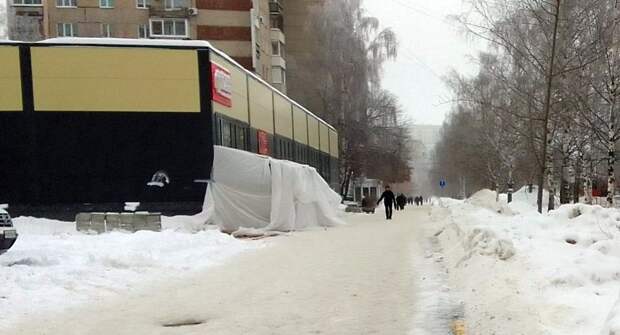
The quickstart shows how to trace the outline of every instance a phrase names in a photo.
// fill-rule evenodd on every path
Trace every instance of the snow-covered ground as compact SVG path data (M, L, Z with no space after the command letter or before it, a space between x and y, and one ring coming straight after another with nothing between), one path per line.
M444 249L451 284L460 291L470 332L476 334L510 334L607 335L620 333L620 210L580 204L565 205L547 214L540 214L535 210L536 195L521 190L514 195L514 202L507 206L504 196L498 205L495 201L495 193L484 189L465 201L441 199L433 210L432 217L440 223L438 237Z
M25 317L15 326L0 333L32 335L111 334L120 335L173 334L264 335L317 334L392 334L439 335L448 334L448 323L437 322L435 316L449 319L452 314L444 312L444 296L434 294L444 283L435 276L434 268L441 256L421 242L429 215L428 207L395 212L393 220L387 222L381 212L373 215L345 214L347 224L329 228L316 228L264 240L259 244L269 246L244 253L219 266L185 277L149 285L136 285L125 294L35 317ZM189 256L191 264L198 257ZM417 328L410 332L413 322Z
M0 258L0 333L16 322L23 321L46 312L60 312L65 308L92 304L104 299L119 297L137 288L187 276L213 265L221 263L228 258L241 252L261 246L262 242L253 242L238 240L216 230L196 231L192 217L165 218L162 232L138 232L133 234L116 232L99 235L87 235L76 232L74 223L21 217L13 220L20 236L15 246Z

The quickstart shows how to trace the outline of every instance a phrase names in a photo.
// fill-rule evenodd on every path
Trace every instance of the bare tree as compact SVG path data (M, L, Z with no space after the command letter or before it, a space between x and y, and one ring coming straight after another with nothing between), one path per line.
M320 60L323 70L316 81L321 84L317 89L323 103L324 118L337 125L341 137L341 193L346 196L350 181L354 175L364 175L391 181L407 180L409 176L407 164L408 159L406 123L403 118L396 98L381 88L380 80L383 62L397 56L397 42L395 34L389 29L381 29L378 19L366 15L360 0L335 0L327 3L322 9L320 15L315 15L314 29L322 46L316 55ZM393 163L386 165L382 161ZM406 176L401 172L407 170Z
M562 204L578 197L583 188L588 193L601 162L601 151L607 152L608 178L611 197L615 184L613 155L617 139L618 48L615 40L617 23L616 0L553 1L541 0L502 1L470 0L471 8L467 15L457 18L469 33L489 41L491 53L479 55L481 72L473 78L461 78L457 75L451 77L449 81L456 97L454 112L445 126L441 148L455 155L467 154L460 169L467 166L470 179L497 189L503 181L507 181L505 188L509 191L516 178L516 184L532 184L534 179L538 179L538 207L541 212L543 188L549 189L549 209L553 208L558 189ZM459 133L456 127L467 128L474 141L461 141L459 151L452 149L453 136ZM442 164L444 152L436 152L437 168L448 174L450 170ZM476 150L462 149L466 145L476 146Z

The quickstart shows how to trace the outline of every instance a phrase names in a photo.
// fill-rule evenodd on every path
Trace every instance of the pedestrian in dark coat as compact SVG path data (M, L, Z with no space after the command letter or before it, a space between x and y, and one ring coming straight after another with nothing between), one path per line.
M384 191L381 196L377 202L377 205L383 200L385 208L386 216L387 221L392 219L392 208L394 204L395 206L396 199L394 193L390 190L390 186L386 186Z
M402 193L396 198L397 206L398 206L400 210L404 210L406 203L406 197Z

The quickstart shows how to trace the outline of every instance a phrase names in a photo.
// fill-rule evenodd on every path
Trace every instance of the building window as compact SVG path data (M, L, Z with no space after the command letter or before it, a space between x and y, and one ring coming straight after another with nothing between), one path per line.
M104 37L111 37L111 28L110 24L104 23L102 23L101 26L101 36Z
M13 0L13 5L16 6L42 6L42 0Z
M99 0L99 7L102 8L113 8L114 6L114 0Z
M150 19L150 37L162 37L183 38L188 38L187 20L173 19Z
M284 45L282 42L276 40L272 40L271 42L272 48L272 56L278 56L285 57L285 53L284 55L285 50Z
M273 41L271 42L272 46L272 55L275 56L279 56L280 52L279 44L278 41Z
M168 9L178 9L185 8L189 7L188 4L187 0L165 0L165 8Z
M77 0L56 0L56 7L69 7L74 8L72 7L77 7Z
M150 0L136 0L136 6L137 8L146 9L150 6Z
M140 24L138 27L138 37L142 39L149 38L149 25L147 24Z
M73 37L77 36L77 25L72 23L58 23L57 26L57 36L60 37Z
M285 69L276 66L272 68L272 83L277 84L285 84L286 82L286 74Z

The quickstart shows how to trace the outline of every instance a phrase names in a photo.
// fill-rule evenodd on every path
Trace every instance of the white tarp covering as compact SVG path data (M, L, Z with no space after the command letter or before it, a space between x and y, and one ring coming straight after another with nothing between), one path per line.
M204 208L209 223L218 225L222 231L230 233L243 229L254 229L264 231L292 231L314 226L331 226L341 223L337 216L337 209L341 201L340 196L332 190L314 168L288 161L279 160L239 150L219 146L215 146L215 153L212 177L208 187Z

